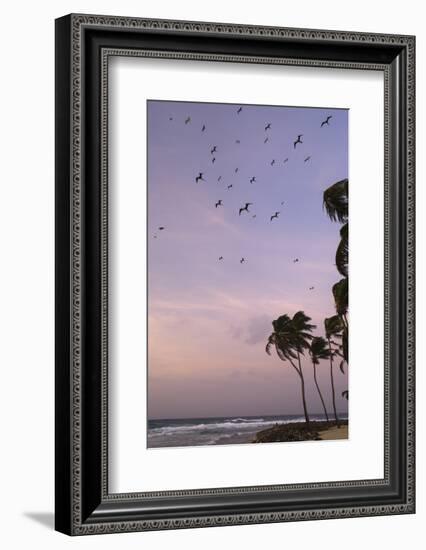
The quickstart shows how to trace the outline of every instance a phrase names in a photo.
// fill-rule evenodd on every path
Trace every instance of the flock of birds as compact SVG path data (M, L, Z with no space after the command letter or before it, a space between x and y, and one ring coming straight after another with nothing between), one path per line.
M239 208L238 216L240 216L244 213L251 214L249 207L253 206L253 203L247 202ZM211 163L215 164L217 157L218 149L216 145L213 145L210 150L211 159ZM293 143L293 149L296 149L299 145L303 145L303 134L298 134ZM195 183L206 182L205 176L205 172L199 172L195 177ZM333 115L329 115L321 122L320 127L329 126ZM270 217L270 222L272 222L279 217L281 211L275 211ZM272 123L269 122L265 124L264 131L267 132L272 129ZM223 200L219 199L215 204L215 208L223 207ZM191 116L187 116L184 121L185 125L191 124ZM249 184L256 184L256 176L252 176L249 180ZM243 109L241 105L236 111L236 115L240 115ZM201 128L201 133L204 133L207 129L206 124L203 124ZM311 161L311 156L309 155L304 158L304 163ZM269 137L267 134L264 140L264 144L269 143ZM276 159L272 159L269 165L274 166L276 163ZM233 187L233 183L227 185L227 190L230 191ZM246 260L243 256L240 260L240 264L244 264ZM223 179L220 174L217 179L218 184ZM283 161L284 164L288 162L290 158L286 157ZM163 231L166 227L160 226L157 230ZM299 263L299 258L293 259L293 263ZM240 140L236 138L235 143L240 145ZM223 261L225 257L219 256L218 260ZM239 169L237 166L233 173L238 173ZM173 121L174 117L170 116L168 121ZM314 290L315 286L310 286L309 290ZM252 214L252 218L256 218L256 214ZM280 206L284 206L284 201L282 201ZM154 238L157 238L157 234L154 234Z

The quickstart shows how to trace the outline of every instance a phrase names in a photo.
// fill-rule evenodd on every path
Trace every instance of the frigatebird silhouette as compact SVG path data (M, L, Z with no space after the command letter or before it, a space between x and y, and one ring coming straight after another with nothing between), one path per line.
M224 205L222 204L222 200L218 200L218 201L215 205L216 209L219 205L220 206Z
M298 140L294 141L294 147L295 149L298 143L302 144L303 143L301 139L302 136L303 138L303 135L298 135L297 139Z
M278 218L278 217L280 213L281 212L275 212L275 214L271 216L272 217L270 219L271 223L274 218Z
M325 125L329 125L329 121L332 117L332 115L328 115L326 119L321 123L321 128Z
M185 120L185 124L187 124L191 122L191 118L189 115Z
M249 212L249 211L248 207L252 205L252 203L245 203L245 206L240 208L239 210L239 214L240 216L242 212L245 211Z
M203 178L203 174L201 171L198 176L195 179L196 183L198 183L198 181L206 181Z

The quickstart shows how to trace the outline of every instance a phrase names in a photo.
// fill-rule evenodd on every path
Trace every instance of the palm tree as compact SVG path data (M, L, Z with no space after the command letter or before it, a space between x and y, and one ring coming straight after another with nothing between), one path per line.
M332 289L336 310L342 325L341 335L342 341L343 360L340 366L342 372L344 362L348 363L348 349L349 329L347 316L348 310L348 259L349 253L348 238L349 234L348 215L348 179L344 179L334 184L324 191L323 198L323 206L332 221L337 221L343 224L340 230L340 241L336 252L335 263L338 271L344 278L334 285ZM348 399L348 391L342 393ZM333 389L333 407L334 405L334 387ZM340 350L335 350L335 353L340 354Z
M316 367L319 363L321 359L327 359L331 356L325 339L320 337L313 338L309 348L309 352L311 357L314 373L314 379L317 390L323 407L327 422L329 422L329 418L321 391L318 384L316 372Z
M334 415L337 427L341 426L340 425L339 420L336 409L335 392L334 380L333 371L333 358L335 354L339 354L339 352L333 350L332 345L332 338L341 335L344 327L339 316L335 314L335 316L328 318L324 320L325 333L328 344L329 350L330 370L330 374L332 393L332 399Z
M283 361L289 361L292 366L300 377L302 398L305 420L308 427L310 423L306 401L305 388L305 384L300 355L303 354L305 349L309 347L309 342L312 338L310 332L316 327L310 323L311 319L300 310L291 319L286 313L272 322L273 330L267 341L266 352L271 356L271 348L274 347L279 358Z
M345 224L348 220L348 179L344 179L334 184L325 190L323 196L323 206L332 221L338 221Z
M348 363L348 330L349 330L347 317L348 307L348 279L346 276L333 286L332 290L335 302L336 311L340 318L342 322L343 326L342 336L343 354L345 362Z
M336 265L337 269L341 275L347 278L348 276L349 247L348 242L348 234L349 232L348 223L346 223L340 228L340 233L341 239L336 252Z
M348 278L345 277L337 283L333 285L332 290L333 295L335 302L336 312L341 318L344 325L347 325L348 298Z

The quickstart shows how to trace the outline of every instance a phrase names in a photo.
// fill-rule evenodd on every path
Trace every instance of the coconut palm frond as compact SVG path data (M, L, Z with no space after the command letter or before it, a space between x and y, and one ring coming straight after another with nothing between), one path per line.
M330 351L327 342L324 338L320 337L314 337L311 342L309 349L309 353L314 364L319 364L321 359L330 359Z
M348 178L335 183L324 191L323 198L323 206L332 221L338 221L341 223L346 223L348 219Z
M336 311L338 315L343 316L347 314L348 308L348 278L343 278L337 283L332 287L332 292L334 297L335 303Z
M265 350L268 355L271 355L271 349L274 345L275 347L275 333L272 333L268 338L267 344L266 345Z
M301 343L303 343L312 339L312 335L310 334L316 327L316 325L310 323L311 318L302 311L297 311L292 319L292 323L295 334Z
M341 335L343 328L343 324L340 317L337 315L332 316L332 317L324 319L324 326L325 330L326 338L336 337ZM335 345L339 345L334 342L331 342Z
M341 239L336 252L336 266L339 272L342 276L347 277L348 275L349 252L348 235L348 222L342 226L340 231Z

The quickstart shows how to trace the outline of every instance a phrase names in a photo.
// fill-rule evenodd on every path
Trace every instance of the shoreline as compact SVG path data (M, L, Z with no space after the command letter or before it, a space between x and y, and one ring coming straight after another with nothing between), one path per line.
M284 424L277 424L270 428L257 432L252 442L253 443L291 442L296 441L325 440L331 440L348 439L348 420L341 420L338 428L334 420L327 423L326 421L311 421L308 429L305 422L290 423Z

